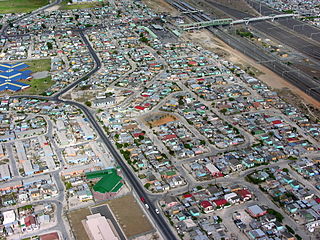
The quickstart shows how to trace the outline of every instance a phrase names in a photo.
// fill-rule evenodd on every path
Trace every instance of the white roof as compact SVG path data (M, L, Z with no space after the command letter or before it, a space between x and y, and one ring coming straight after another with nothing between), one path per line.
M88 228L87 228L89 233L88 233L93 240L119 240L118 236L115 233L110 224L112 224L106 218L102 216L98 213L93 215L87 216L87 220L85 220L85 222Z
M4 218L3 223L3 225L12 224L16 219L15 213L14 210L10 210L2 213Z
M206 168L207 168L209 172L210 170L210 173L216 173L220 172L219 169L217 169L215 165L211 163L207 163L209 164L206 164Z

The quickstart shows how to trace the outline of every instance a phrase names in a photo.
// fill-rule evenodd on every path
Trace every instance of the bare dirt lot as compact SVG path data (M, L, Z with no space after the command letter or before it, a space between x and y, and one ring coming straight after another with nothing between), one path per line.
M158 116L160 117L156 120L151 121L148 123L152 126L150 127L157 127L161 125L166 124L166 123L175 121L178 119L174 116L170 115L165 115L161 116Z
M165 12L170 14L174 16L178 15L179 13L178 11L164 0L142 0L143 4L144 3L150 8L156 11L157 12Z
M132 237L154 231L154 229L150 222L133 196L130 194L120 198L109 201L108 204L118 222L126 236L130 239Z
M88 240L88 237L86 232L81 221L87 218L85 217L92 214L88 208L83 208L81 209L80 209L69 212L68 216L70 223L70 225L74 234L76 239L79 240Z

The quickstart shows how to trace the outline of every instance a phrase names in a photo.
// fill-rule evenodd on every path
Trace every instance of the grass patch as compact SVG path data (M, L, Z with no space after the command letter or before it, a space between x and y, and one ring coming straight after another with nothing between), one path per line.
M99 2L86 3L80 4L72 4L68 5L68 2L70 1L64 0L60 5L60 10L67 10L78 9L82 9L98 7L102 7L103 5L103 3Z
M24 93L25 95L28 91L28 94L41 94L55 83L56 82L51 79L51 76L47 76L49 77L38 79L31 79L30 81L26 81L27 84L30 84L31 88L25 90Z
M28 81L22 81L30 85L30 88L14 93L12 94L17 95L39 95L43 93L56 82L51 79L51 76L47 76L49 77L38 79L32 79Z
M85 230L81 221L85 219L89 215L91 215L91 213L89 209L87 208L83 208L81 209L69 212L68 215L69 220L71 228L77 240L86 240L88 239L87 234Z
M50 2L47 0L1 0L0 3L0 13L25 13L30 12L43 6L48 4Z
M30 70L34 73L36 72L49 71L51 70L51 59L37 59L39 60L23 61L23 62L28 65L31 66L27 69ZM0 6L1 4L1 0L0 1Z

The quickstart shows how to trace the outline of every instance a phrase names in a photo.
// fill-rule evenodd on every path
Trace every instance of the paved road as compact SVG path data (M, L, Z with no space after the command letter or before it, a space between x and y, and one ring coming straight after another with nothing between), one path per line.
M150 199L144 188L131 170L124 162L119 154L105 134L97 121L94 116L87 107L75 101L71 101L61 100L60 97L61 96L76 86L81 82L88 79L92 75L98 71L101 67L101 62L97 55L82 31L78 30L79 33L87 47L95 62L95 66L93 70L83 77L68 86L56 94L50 97L40 96L31 96L27 95L21 96L14 96L10 98L34 98L42 100L54 101L74 106L82 110L85 115L109 150L121 168L126 178L136 192L139 197L143 197L145 199L145 203L149 205L149 215L152 217L153 221L157 226L165 239L172 240L176 239L176 237L172 231L168 224L161 214L157 214L155 211L156 207L154 203ZM60 180L56 182L62 184ZM63 189L63 185L58 188Z
M172 240L176 239L176 237L168 226L166 220L159 214L155 212L156 207L147 194L144 188L134 174L124 162L119 154L105 134L99 124L91 113L88 108L81 104L73 101L57 100L66 104L72 105L80 109L81 109L97 132L102 140L108 148L114 158L120 166L124 174L129 182L136 192L139 197L143 197L145 199L145 203L149 205L149 213L157 227L159 228L165 239Z

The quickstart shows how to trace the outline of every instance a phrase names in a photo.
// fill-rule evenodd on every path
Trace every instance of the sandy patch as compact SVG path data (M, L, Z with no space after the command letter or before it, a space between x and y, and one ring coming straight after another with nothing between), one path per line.
M55 6L50 7L44 10L46 12L54 11L59 9L61 7L59 5L55 5Z
M179 15L179 12L173 7L164 0L142 0L142 2L148 6L150 8L156 11L157 12L165 12L170 14L171 15L175 16Z
M178 119L175 116L171 115L165 115L163 116L159 116L159 118L157 120L151 121L148 123L152 126L150 127L157 127L165 124L171 122L175 121Z

